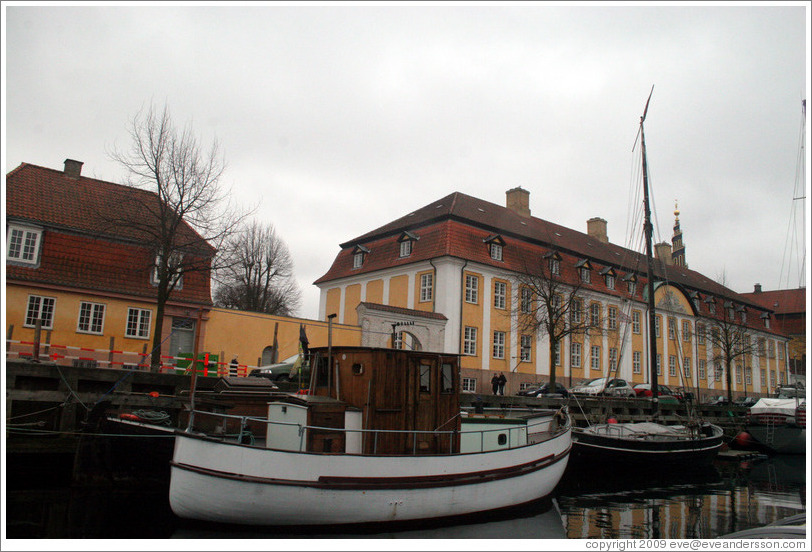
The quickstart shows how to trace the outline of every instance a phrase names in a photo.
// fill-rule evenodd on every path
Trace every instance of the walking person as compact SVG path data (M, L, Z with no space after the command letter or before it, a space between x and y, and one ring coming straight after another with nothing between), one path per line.
M499 378L497 374L494 374L494 375L491 380L492 387L494 396L495 395L497 395L499 390Z
M499 394L503 396L504 395L505 387L507 380L503 373L500 372L498 379L499 385Z

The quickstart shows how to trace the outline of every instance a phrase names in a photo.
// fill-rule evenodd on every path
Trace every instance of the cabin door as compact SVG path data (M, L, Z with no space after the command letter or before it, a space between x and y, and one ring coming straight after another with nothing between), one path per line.
M437 420L437 397L439 393L438 368L436 359L428 358L418 358L416 362L416 373L418 381L417 403L415 411L414 427L418 431L434 431L439 424ZM436 437L427 433L417 434L416 453L436 453L438 445Z

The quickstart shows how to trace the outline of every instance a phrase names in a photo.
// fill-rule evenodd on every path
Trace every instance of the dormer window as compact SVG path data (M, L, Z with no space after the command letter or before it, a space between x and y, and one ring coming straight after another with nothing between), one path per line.
M637 279L634 274L629 274L623 277L623 281L625 281L627 285L627 290L630 295L634 295L636 292L636 287Z
M170 286L174 289L183 289L183 254L175 250L170 256L166 269L170 279ZM155 262L151 277L151 284L157 286L160 282L160 273L163 261L163 254L160 253L155 256Z
M766 329L770 329L770 317L769 313L764 312L761 316L764 326Z
M599 272L604 278L606 287L611 290L615 289L615 274L614 270L610 267L606 267Z
M575 266L578 271L580 279L582 283L591 283L591 265L587 259L582 259L577 262Z
M407 257L411 255L413 248L413 243L420 238L412 233L407 231L402 233L398 240L400 244L399 257Z
M550 271L551 275L560 275L560 266L561 256L556 252L551 252L544 255L544 256L548 261L548 267Z
M697 313L700 311L700 302L701 298L699 293L695 291L691 291L693 292L690 292L690 297L695 309Z
M357 269L362 267L365 257L370 251L369 249L361 245L357 245L353 251L353 269Z
M30 265L34 265L38 263L42 232L41 229L11 224L8 228L7 239L7 260Z
M497 261L503 261L503 248L505 243L501 236L497 235L491 235L483 240L487 245L489 250L490 258Z
M709 311L712 315L716 313L716 307L715 300L711 297L709 296L704 299L704 301L708 306Z

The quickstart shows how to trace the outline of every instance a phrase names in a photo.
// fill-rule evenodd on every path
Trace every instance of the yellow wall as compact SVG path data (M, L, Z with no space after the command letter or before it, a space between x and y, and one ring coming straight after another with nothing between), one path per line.
M388 305L403 308L408 308L408 275L399 275L390 279L389 288L389 300Z
M371 281L366 284L366 301L372 303L383 304L383 281L379 279Z
M333 314L339 314L341 295L341 288L332 288L327 291L327 294L325 304L325 311L326 315Z
M343 323L353 325L357 324L357 307L361 300L361 284L354 284L346 287L345 290L344 312Z
M237 353L240 364L244 364L256 366L261 358L263 349L273 345L274 329L278 323L277 340L279 348L278 360L283 360L297 353L299 349L299 325L304 325L310 347L328 346L328 322L285 317L215 308L211 312L207 325L206 350L213 353L222 354L221 358L228 362ZM332 342L333 346L359 346L361 341L360 327L333 322Z

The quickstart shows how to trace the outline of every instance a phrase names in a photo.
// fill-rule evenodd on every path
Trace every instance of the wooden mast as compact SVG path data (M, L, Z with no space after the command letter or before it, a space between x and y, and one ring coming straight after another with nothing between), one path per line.
M657 349L655 326L654 276L652 241L653 227L651 221L651 215L649 195L646 152L644 133L644 123L654 86L653 85L643 113L640 119L640 128L644 195L645 222L644 227L646 246L648 303L649 349L649 363L651 387L653 402L653 416L658 416L658 398Z

